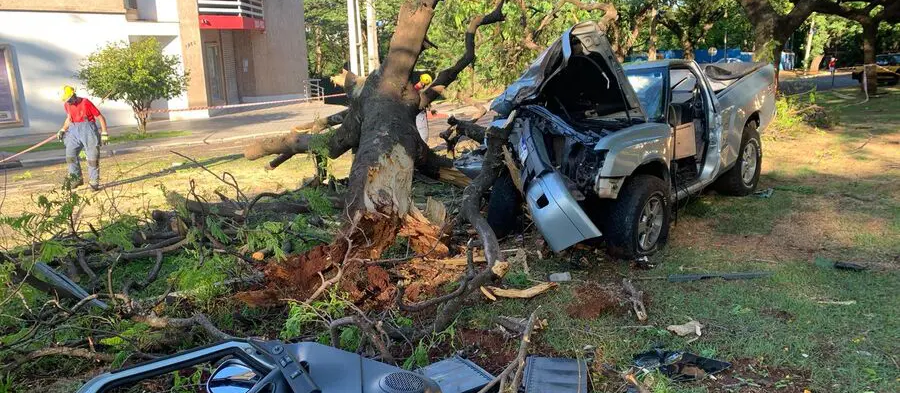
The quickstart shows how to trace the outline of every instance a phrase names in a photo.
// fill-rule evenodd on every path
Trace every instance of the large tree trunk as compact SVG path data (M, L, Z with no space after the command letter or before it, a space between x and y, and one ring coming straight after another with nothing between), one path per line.
M695 60L694 49L694 43L690 39L690 38L686 36L682 36L680 40L682 48L684 51L683 59L688 60Z
M863 30L863 58L864 69L867 85L866 87L869 95L877 94L877 67L875 66L877 46L877 36L879 21L870 19L862 24Z

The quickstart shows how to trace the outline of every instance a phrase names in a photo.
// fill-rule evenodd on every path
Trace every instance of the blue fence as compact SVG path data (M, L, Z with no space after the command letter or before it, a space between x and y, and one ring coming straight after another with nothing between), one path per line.
M711 57L706 49L694 51L695 60L699 63L712 63L727 58L732 58L747 62L752 61L752 52L742 52L740 48L731 48L727 50L719 50L717 54ZM684 58L684 50L664 50L657 52L657 59L680 59ZM648 61L647 54L638 54L625 58L626 62L639 61Z

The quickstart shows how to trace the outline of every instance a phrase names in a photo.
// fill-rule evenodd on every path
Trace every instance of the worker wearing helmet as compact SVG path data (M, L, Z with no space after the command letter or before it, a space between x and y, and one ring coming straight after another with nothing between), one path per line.
M416 126L419 134L423 141L427 142L429 137L430 132L428 126L426 110L422 110L416 117ZM422 73L419 77L419 81L414 85L415 91L420 91L428 87L433 81L431 75L427 73Z
M107 125L105 119L94 104L90 100L77 96L74 87L66 85L61 89L60 97L64 104L64 108L67 115L64 124L57 134L57 138L65 143L66 160L68 167L68 177L65 185L72 190L83 184L79 155L83 149L87 158L90 187L96 191L100 189L99 178L99 146L108 144ZM100 125L100 130L98 134L97 121Z

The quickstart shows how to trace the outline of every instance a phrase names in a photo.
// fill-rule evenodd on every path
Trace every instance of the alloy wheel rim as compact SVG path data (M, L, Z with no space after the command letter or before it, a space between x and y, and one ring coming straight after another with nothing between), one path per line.
M656 244L662 231L664 216L663 201L659 195L653 195L647 201L642 209L638 224L638 243L640 248L644 251L651 250Z

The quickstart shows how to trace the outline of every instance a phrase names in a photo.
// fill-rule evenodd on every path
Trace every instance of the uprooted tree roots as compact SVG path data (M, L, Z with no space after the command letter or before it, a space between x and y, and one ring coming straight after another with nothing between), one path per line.
M450 160L434 153L419 136L415 127L415 116L441 94L475 58L475 34L478 27L503 21L503 0L495 0L491 13L471 19L466 32L464 53L453 66L440 72L428 88L416 92L411 82L414 66L427 41L426 37L438 0L428 0L420 2L406 2L401 8L396 32L392 38L389 52L381 67L364 79L346 72L338 80L348 93L349 108L335 115L298 127L289 135L268 139L247 148L245 157L255 159L274 154L278 157L268 165L273 168L294 154L309 152L322 158L335 158L352 149L355 153L345 197L348 221L344 230L334 243L291 258L287 263L269 266L266 273L271 283L266 290L244 293L241 297L251 303L288 297L308 301L324 287L336 285L348 293L353 301L390 306L399 292L378 259L400 234L410 239L410 246L418 254L435 258L447 255L443 229L425 219L412 202L411 193L414 170L438 180L445 174L453 172ZM427 308L439 309L428 332L442 331L452 322L467 296L496 278L491 268L502 259L496 237L481 213L481 201L502 169L501 146L507 138L502 129L481 130L481 136L488 134L489 147L484 171L466 189L458 212L476 231L483 245L487 264L479 272L470 264L459 280L459 289L412 308L419 310Z

